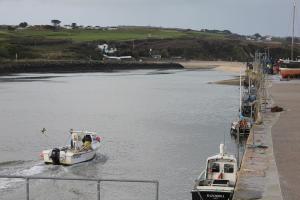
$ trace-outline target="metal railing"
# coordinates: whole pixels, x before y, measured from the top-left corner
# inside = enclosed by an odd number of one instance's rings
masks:
[[[41,180],[47,180],[66,181],[77,181],[96,182],[97,184],[97,200],[100,200],[100,183],[103,182],[109,182],[136,183],[155,184],[156,186],[156,193],[155,200],[159,200],[159,182],[156,180],[137,180],[117,179],[100,179],[80,178],[69,178],[53,177],[49,177],[29,176],[16,176],[4,175],[0,175],[0,179],[6,178],[7,179],[24,179],[26,182],[26,200],[30,200],[30,189],[29,184],[30,186],[30,180],[36,179]]]

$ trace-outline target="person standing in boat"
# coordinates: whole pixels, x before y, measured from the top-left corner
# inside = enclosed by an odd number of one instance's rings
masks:
[[[69,131],[71,135],[71,141],[70,142],[71,146],[70,144],[72,150],[74,147],[73,139],[72,135],[73,133],[73,129],[69,129],[71,130]]]
[[[82,150],[90,150],[92,148],[91,143],[91,137],[87,135],[85,135],[82,140],[83,144],[81,151]]]

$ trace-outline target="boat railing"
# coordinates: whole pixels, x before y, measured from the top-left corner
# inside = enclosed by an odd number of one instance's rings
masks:
[[[0,175],[0,179],[22,179],[26,181],[26,200],[30,200],[30,180],[46,180],[65,181],[78,181],[93,182],[97,183],[97,189],[96,187],[97,193],[97,200],[100,200],[100,196],[101,182],[110,182],[129,183],[138,183],[149,184],[153,184],[156,186],[155,189],[156,194],[155,196],[155,200],[159,200],[159,182],[156,180],[141,180],[121,179],[107,179],[79,178],[74,178],[52,177],[32,176],[18,176],[4,175]]]
[[[200,175],[199,175],[197,179],[198,181],[205,180],[205,172],[207,171],[203,170]]]

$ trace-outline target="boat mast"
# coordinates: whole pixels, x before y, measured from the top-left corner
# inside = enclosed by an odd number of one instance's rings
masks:
[[[296,5],[296,1],[294,0],[293,7],[293,22],[292,35],[292,39],[291,54],[291,60],[295,59],[294,58],[294,40],[295,26],[295,17]]]
[[[241,116],[242,110],[242,68],[240,68],[240,99],[239,114],[239,118]]]

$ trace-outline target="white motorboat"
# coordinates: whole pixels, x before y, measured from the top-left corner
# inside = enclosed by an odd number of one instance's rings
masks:
[[[224,145],[220,143],[220,153],[214,156],[208,158],[206,164],[206,168],[195,181],[195,185],[191,192],[192,194],[192,200],[229,200],[233,197],[234,189],[236,183],[237,165],[237,160],[234,155],[229,155],[226,153],[224,153]]]
[[[65,147],[55,148],[51,149],[42,151],[41,156],[41,157],[46,164],[63,165],[71,165],[83,162],[89,161],[95,158],[97,149],[100,147],[100,142],[101,138],[94,132],[82,131],[73,131],[71,128],[70,132],[71,134],[71,138],[70,145],[64,146]]]

